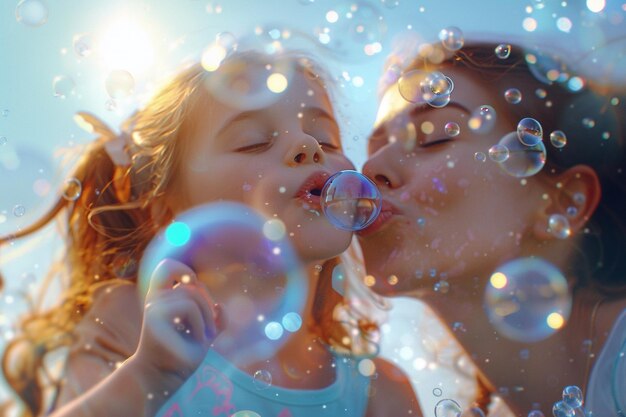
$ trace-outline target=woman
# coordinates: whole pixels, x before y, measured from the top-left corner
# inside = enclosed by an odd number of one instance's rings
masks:
[[[496,45],[476,44],[451,52],[435,45],[425,47],[390,85],[385,85],[376,127],[369,141],[370,158],[362,171],[378,183],[384,198],[383,212],[375,223],[359,235],[374,290],[387,295],[413,295],[425,301],[450,328],[459,322],[466,331],[453,333],[478,367],[478,378],[486,397],[497,391],[516,415],[525,415],[537,407],[548,416],[565,386],[579,386],[586,398],[585,408],[597,415],[616,415],[626,395],[621,375],[614,384],[607,363],[617,361],[625,336],[626,290],[626,232],[624,218],[626,210],[624,131],[624,102],[611,94],[607,86],[593,85],[571,74],[554,58],[513,46],[510,55],[495,52]],[[485,293],[495,273],[512,261],[531,257],[543,259],[563,272],[571,294],[572,308],[567,323],[551,323],[561,330],[553,334],[512,336],[503,326],[493,325],[494,315]],[[537,146],[520,145],[516,129],[523,118],[532,118],[542,124],[546,154]],[[509,152],[493,145],[513,145]],[[551,143],[547,135],[558,130],[566,134],[555,133]],[[522,301],[515,309],[527,308]]]

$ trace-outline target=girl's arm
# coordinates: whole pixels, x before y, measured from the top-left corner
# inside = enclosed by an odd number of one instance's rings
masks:
[[[197,280],[193,271],[181,263],[168,260],[160,264],[154,272],[144,308],[133,284],[121,285],[107,288],[98,294],[91,309],[77,327],[77,341],[69,356],[64,380],[56,406],[58,410],[50,417],[105,416],[117,415],[130,416],[153,416],[167,400],[195,370],[204,357],[209,346],[217,333],[213,305],[204,287]],[[185,275],[189,278],[182,284],[180,278]]]
[[[366,413],[366,417],[378,417],[389,416],[400,417],[404,416],[417,417],[422,416],[421,409],[411,384],[404,372],[394,365],[382,359],[378,358],[374,360],[378,377],[370,381],[370,397]]]

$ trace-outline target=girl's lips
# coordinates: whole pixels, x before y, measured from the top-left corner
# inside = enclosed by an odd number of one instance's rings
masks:
[[[383,200],[382,208],[380,213],[373,223],[366,228],[359,231],[356,233],[361,237],[365,237],[375,233],[379,230],[391,219],[396,215],[401,213],[397,208],[387,201]]]
[[[313,194],[310,192],[317,189],[320,193],[330,176],[329,173],[322,171],[316,171],[304,180],[304,181],[294,195],[294,197],[309,205],[309,209],[321,209],[321,200],[320,195]]]

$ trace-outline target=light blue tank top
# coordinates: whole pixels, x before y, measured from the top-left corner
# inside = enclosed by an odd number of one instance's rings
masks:
[[[588,385],[584,407],[594,417],[609,417],[626,416],[626,310],[624,310],[615,322],[601,352],[594,365]]]
[[[229,417],[240,411],[251,411],[262,417],[317,417],[322,416],[361,417],[365,415],[368,397],[369,378],[361,375],[358,371],[356,361],[351,358],[335,357],[336,378],[333,384],[321,389],[313,390],[290,389],[272,386],[259,388],[252,376],[234,366],[226,359],[211,349],[197,370],[167,402],[158,413],[158,417],[204,416],[209,417]],[[247,414],[251,417],[256,414]]]

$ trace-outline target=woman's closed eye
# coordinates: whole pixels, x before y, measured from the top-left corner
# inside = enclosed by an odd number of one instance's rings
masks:
[[[446,138],[441,138],[425,140],[424,141],[419,143],[419,147],[423,148],[427,148],[443,144],[455,140],[449,137],[444,137]]]

